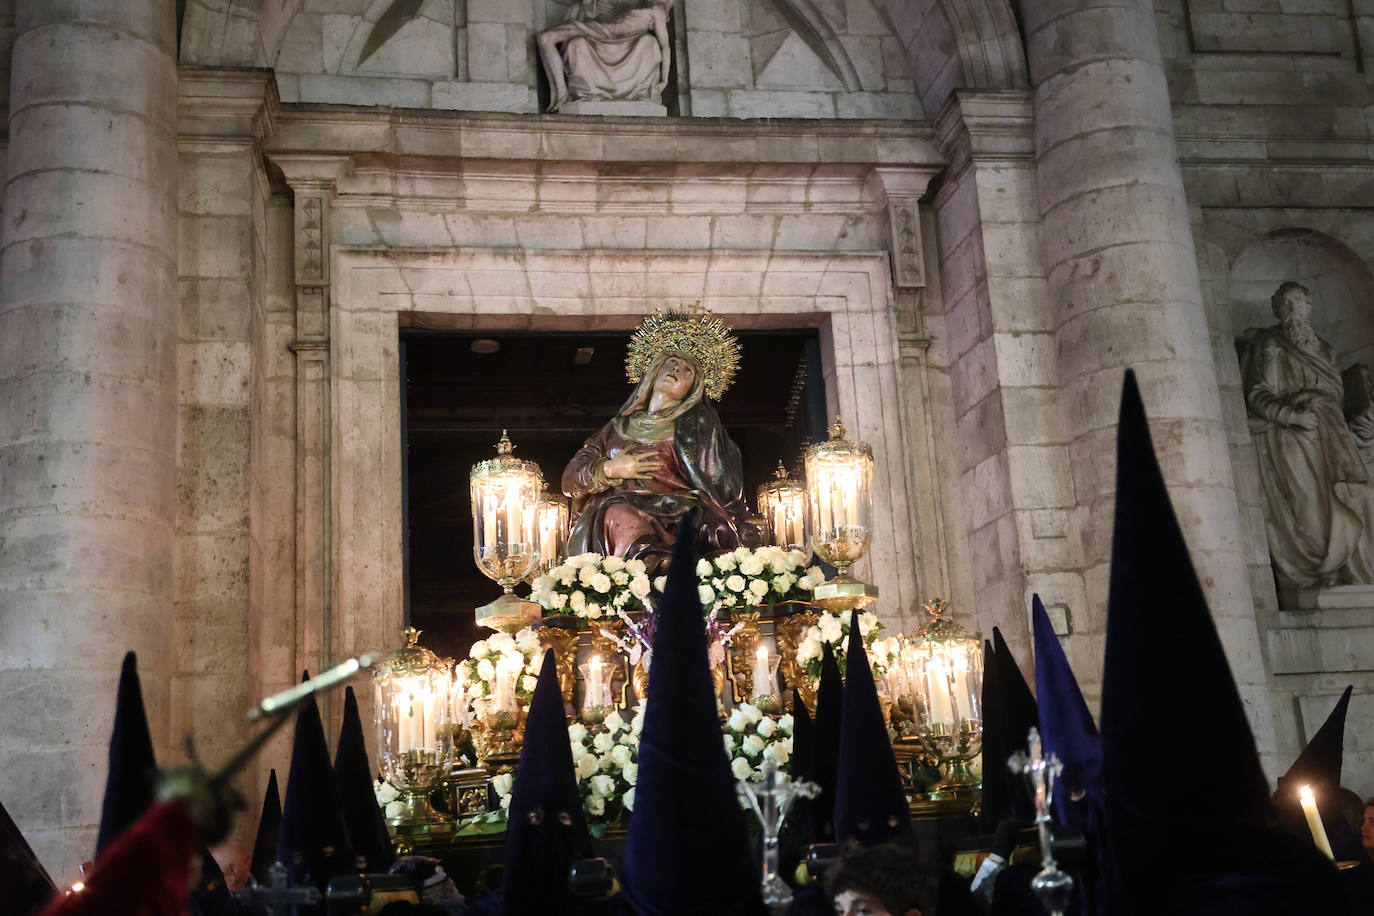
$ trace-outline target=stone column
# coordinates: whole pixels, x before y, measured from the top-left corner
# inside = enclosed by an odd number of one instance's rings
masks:
[[[1046,0],[1025,6],[1028,55],[1034,89],[1036,174],[1061,397],[1066,414],[1077,519],[1082,535],[1088,601],[1074,619],[1101,632],[1106,601],[1114,499],[1114,440],[1122,373],[1129,366],[1136,370],[1171,495],[1246,703],[1251,708],[1261,749],[1274,749],[1273,725],[1245,560],[1213,355],[1209,339],[1152,6],[1148,0]],[[1161,638],[1167,638],[1169,610],[1160,608]]]
[[[0,795],[58,884],[75,880],[79,864],[93,855],[121,654],[137,650],[153,736],[164,759],[172,609],[173,512],[175,492],[177,282],[175,3],[171,0],[17,0],[9,116],[9,144],[0,250],[0,605]]]

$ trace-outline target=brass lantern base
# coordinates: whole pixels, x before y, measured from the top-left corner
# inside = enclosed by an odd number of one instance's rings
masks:
[[[845,573],[841,573],[834,578],[816,587],[812,599],[814,603],[833,613],[844,613],[857,608],[863,608],[877,601],[879,596],[878,587],[857,580]]]
[[[507,592],[492,602],[475,609],[475,619],[478,624],[496,630],[513,634],[536,621],[542,616],[543,610],[539,603],[522,599],[512,593]]]
[[[437,839],[451,836],[457,828],[452,818],[446,817],[434,809],[430,803],[428,789],[407,790],[404,808],[399,815],[385,819],[388,825],[396,835],[414,839],[422,837]]]

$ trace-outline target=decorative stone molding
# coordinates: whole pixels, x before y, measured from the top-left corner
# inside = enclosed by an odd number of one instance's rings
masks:
[[[275,77],[270,69],[209,69],[182,67],[178,69],[177,127],[180,138],[213,138],[222,139],[247,137],[260,144],[271,136],[281,109]]]
[[[925,287],[926,281],[921,232],[919,203],[936,173],[930,169],[899,168],[888,166],[875,166],[870,176],[870,192],[887,212],[888,234],[894,286],[900,289],[915,289]]]
[[[936,143],[949,162],[952,175],[960,172],[973,161],[993,163],[1012,162],[1024,165],[1034,161],[1034,116],[1032,94],[1027,90],[1006,90],[1002,91],[959,91],[952,94],[935,119]]]

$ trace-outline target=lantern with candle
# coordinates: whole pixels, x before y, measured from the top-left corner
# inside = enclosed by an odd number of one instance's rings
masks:
[[[584,686],[580,719],[588,727],[600,727],[607,715],[615,709],[615,703],[611,680],[613,672],[612,665],[607,664],[600,655],[596,654],[579,667]]]
[[[569,504],[566,497],[550,492],[546,487],[539,496],[536,520],[538,538],[539,560],[526,578],[532,583],[537,577],[548,573],[563,563],[565,558],[569,524]]]
[[[827,441],[810,446],[806,451],[804,460],[809,512],[809,542],[816,555],[837,568],[837,576],[814,589],[814,602],[830,610],[842,613],[857,607],[863,607],[877,600],[878,588],[849,576],[849,568],[864,556],[872,539],[872,491],[874,464],[871,448],[865,443],[847,440],[844,424],[837,418]]]
[[[392,653],[376,670],[374,681],[374,720],[377,732],[378,762],[382,776],[406,799],[403,812],[388,822],[399,831],[413,835],[440,836],[453,832],[453,823],[430,807],[429,793],[440,785],[453,764],[453,739],[449,697],[452,681],[446,666],[434,653],[418,645],[419,629],[405,628],[406,646]]]
[[[949,603],[935,598],[922,606],[933,618],[919,628],[904,648],[903,666],[913,689],[921,695],[912,699],[916,734],[943,765],[942,780],[929,792],[932,800],[977,795],[981,783],[969,768],[970,762],[981,753],[982,725],[981,721],[982,663],[981,641],[947,616]]]
[[[789,476],[780,460],[773,479],[757,490],[758,513],[766,520],[773,545],[788,550],[805,550],[808,508],[807,493],[802,484]]]
[[[783,711],[777,688],[776,675],[779,659],[778,653],[772,652],[766,644],[760,643],[755,650],[751,676],[751,682],[753,694],[752,704],[768,715],[777,715]]]
[[[538,602],[519,599],[513,593],[513,587],[536,570],[541,559],[538,521],[543,479],[537,464],[513,457],[514,446],[504,430],[497,447],[497,457],[478,462],[471,468],[470,479],[474,534],[474,558],[479,569],[503,588],[504,594],[494,601],[476,609],[477,622],[495,629],[513,633],[541,615]]]

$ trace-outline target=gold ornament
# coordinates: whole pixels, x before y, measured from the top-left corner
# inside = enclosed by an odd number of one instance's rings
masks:
[[[731,383],[738,367],[740,347],[737,339],[721,319],[702,309],[683,309],[656,313],[647,317],[633,335],[628,348],[626,370],[630,383],[638,384],[655,361],[666,352],[681,353],[695,360],[704,376],[703,388],[707,397],[718,401]]]

